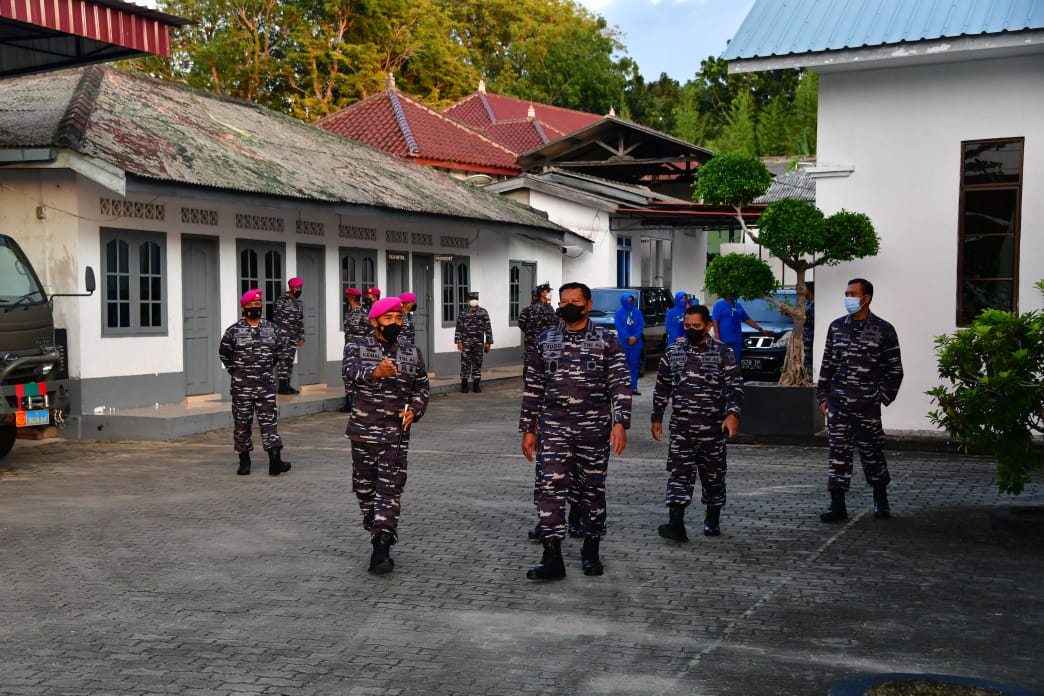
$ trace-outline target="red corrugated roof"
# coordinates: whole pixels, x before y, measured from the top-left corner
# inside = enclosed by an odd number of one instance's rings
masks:
[[[517,174],[520,170],[515,163],[516,151],[503,146],[472,129],[431,109],[394,88],[390,88],[345,108],[316,122],[318,126],[399,157],[418,159],[441,166],[470,165],[499,170],[505,174]]]
[[[443,109],[443,114],[459,122],[483,131],[494,122],[527,119],[531,107],[534,112],[534,118],[544,125],[558,131],[563,134],[570,133],[600,120],[602,116],[574,110],[486,92],[481,90]]]

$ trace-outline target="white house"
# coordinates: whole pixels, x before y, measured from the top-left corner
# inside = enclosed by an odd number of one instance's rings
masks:
[[[935,431],[927,416],[933,405],[924,392],[938,384],[933,339],[965,325],[985,306],[1025,312],[1043,306],[1034,284],[1044,276],[1044,198],[1035,194],[1044,184],[1044,2],[969,0],[944,3],[904,0],[858,0],[847,3],[825,3],[812,0],[757,0],[724,55],[733,73],[802,67],[819,75],[818,155],[814,169],[817,205],[828,215],[842,208],[868,214],[883,242],[878,256],[816,271],[818,325],[843,313],[842,294],[849,278],[865,277],[876,285],[872,311],[895,324],[901,343],[906,377],[898,399],[883,414],[886,429],[908,431]],[[815,361],[823,350],[824,333],[816,332]]]
[[[96,67],[0,80],[0,226],[24,247],[51,293],[77,289],[86,265],[97,269],[100,290],[92,297],[56,299],[56,326],[65,329],[73,413],[88,413],[100,406],[122,408],[182,401],[186,396],[224,392],[228,380],[216,357],[221,331],[239,317],[238,297],[248,287],[261,287],[269,307],[295,275],[305,278],[306,344],[299,353],[295,383],[340,385],[343,288],[376,285],[389,294],[411,289],[418,295],[418,340],[435,374],[456,372],[459,359],[452,340],[455,315],[471,289],[479,289],[493,319],[497,344],[489,362],[517,362],[519,337],[507,318],[510,301],[521,289],[512,269],[525,262],[537,269],[560,269],[563,246],[589,243],[525,206],[249,103],[232,100],[110,68]]]

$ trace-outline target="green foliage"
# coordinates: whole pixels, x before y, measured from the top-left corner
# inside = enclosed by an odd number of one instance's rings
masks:
[[[751,298],[767,295],[779,288],[778,283],[770,267],[762,260],[753,255],[741,254],[726,254],[716,256],[708,267],[706,273],[704,289],[708,292],[720,297],[734,296]]]
[[[756,120],[753,98],[749,92],[740,92],[734,100],[718,139],[713,144],[713,148],[718,151],[739,152],[751,155],[757,155],[759,150],[755,124]]]
[[[804,256],[811,256],[822,252],[824,247],[824,229],[825,215],[809,201],[784,199],[769,204],[759,219],[759,242],[774,255],[786,262],[790,260],[797,260]]]
[[[1042,451],[1033,447],[1033,436],[1044,434],[1044,313],[1036,311],[1023,314],[987,309],[982,312],[969,327],[936,338],[939,377],[947,382],[927,392],[940,407],[928,413],[931,421],[946,430],[963,448],[976,447],[990,448],[997,460],[998,489],[1004,493],[1018,496],[1042,463]],[[1044,293],[1044,281],[1039,281],[1036,286]]]
[[[698,169],[698,177],[694,189],[694,200],[716,205],[744,206],[766,192],[771,182],[772,176],[756,156],[744,153],[726,152],[716,156]]]
[[[777,156],[795,153],[795,144],[791,135],[792,123],[788,106],[783,99],[773,99],[761,112],[758,118],[757,133],[757,140],[760,145],[759,154],[763,156]]]
[[[734,264],[757,276],[772,272],[766,263],[750,257],[764,268],[758,268],[750,261],[732,261],[734,255],[717,256],[707,267],[707,289],[718,295],[763,296],[795,319],[791,335],[800,336],[804,329],[805,271],[819,265],[831,265],[856,258],[875,255],[879,248],[879,240],[869,218],[863,214],[841,211],[827,218],[810,202],[785,199],[769,204],[758,221],[759,229],[757,234],[748,228],[741,213],[743,208],[766,191],[772,177],[759,159],[742,153],[723,153],[716,156],[700,168],[693,198],[708,203],[730,205],[736,210],[737,220],[747,236],[795,271],[797,291],[795,307],[768,296],[768,291],[757,291],[761,285],[732,271]],[[803,367],[803,347],[800,340],[791,340],[780,382],[784,386],[807,384],[808,376]]]
[[[864,214],[841,210],[825,220],[823,231],[819,263],[825,265],[836,265],[841,262],[866,257],[874,256],[879,252],[880,241],[869,217]]]

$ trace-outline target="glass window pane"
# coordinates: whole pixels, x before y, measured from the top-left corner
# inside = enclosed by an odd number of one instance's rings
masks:
[[[162,278],[158,276],[153,278],[151,282],[152,288],[149,299],[156,301],[162,301]]]
[[[113,302],[114,303],[107,303],[107,318],[106,325],[110,328],[118,327],[118,304]]]
[[[127,243],[122,241],[117,241],[117,250],[118,258],[117,269],[119,273],[123,273],[125,274],[130,272],[129,265],[129,249]]]
[[[1013,278],[1014,270],[1014,235],[993,235],[987,236],[969,235],[964,238],[963,249],[963,271],[965,279],[988,278]]]
[[[162,307],[161,303],[151,303],[152,311],[152,326],[157,327],[162,326]]]
[[[106,299],[109,301],[114,301],[118,299],[117,288],[117,280],[118,276],[110,274],[106,275]]]
[[[122,275],[118,277],[119,283],[119,300],[130,300],[130,293],[129,289],[130,285],[130,279],[129,275]]]
[[[130,305],[126,302],[121,302],[119,305],[119,327],[126,328],[130,326]]]
[[[1013,233],[1016,219],[1017,201],[1017,189],[1005,189],[1003,190],[973,190],[965,191],[964,234]]]
[[[965,143],[964,152],[964,184],[1020,183],[1022,152],[1022,140],[1017,140],[1006,141]]]
[[[139,319],[141,327],[147,327],[151,326],[150,321],[150,317],[149,304],[145,303],[141,303],[139,306]]]
[[[148,277],[141,277],[139,281],[139,302],[143,303],[151,299],[152,299],[149,292],[150,288],[150,283]]]
[[[118,268],[117,241],[113,240],[106,243],[106,271],[110,273],[116,272]]]
[[[970,323],[983,310],[989,308],[1012,311],[1013,307],[1013,281],[1003,280],[993,281],[965,281],[962,286],[962,312],[960,318],[962,324]]]

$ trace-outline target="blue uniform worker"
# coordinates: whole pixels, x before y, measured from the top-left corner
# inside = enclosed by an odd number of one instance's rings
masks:
[[[638,394],[638,377],[643,344],[644,318],[633,294],[627,294],[620,298],[621,308],[614,314],[614,323],[619,341],[626,358],[632,392]]]

